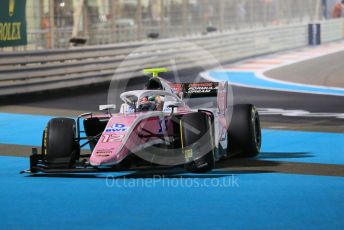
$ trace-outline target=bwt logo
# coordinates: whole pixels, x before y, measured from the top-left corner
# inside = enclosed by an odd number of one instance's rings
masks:
[[[123,132],[127,131],[128,127],[127,128],[124,124],[116,123],[117,124],[113,124],[111,128],[107,128],[106,131],[107,132]]]

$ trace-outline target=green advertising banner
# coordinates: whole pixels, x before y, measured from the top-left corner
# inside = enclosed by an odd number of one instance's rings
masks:
[[[25,12],[26,6],[26,0],[1,0],[0,3],[0,47],[16,46],[21,45],[27,45],[26,20],[26,16]]]

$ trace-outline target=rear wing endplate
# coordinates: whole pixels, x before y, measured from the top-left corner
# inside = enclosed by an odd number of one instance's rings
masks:
[[[169,84],[175,94],[179,95],[183,94],[181,95],[185,98],[186,97],[192,97],[190,98],[199,97],[216,97],[218,93],[219,82],[199,82],[197,83],[169,83]]]

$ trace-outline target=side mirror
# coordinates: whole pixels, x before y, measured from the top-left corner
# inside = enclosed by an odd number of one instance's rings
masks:
[[[184,102],[180,102],[176,101],[177,102],[168,102],[167,108],[168,107],[173,108],[180,107],[184,107],[185,105],[185,103]]]
[[[116,109],[116,105],[114,104],[110,104],[108,105],[99,105],[99,109],[100,111],[104,111],[107,110],[108,111],[112,109]]]
[[[174,113],[174,108],[183,107],[185,106],[185,103],[184,102],[180,102],[177,101],[173,102],[166,102],[165,106],[168,108],[171,108],[172,109],[171,113]]]

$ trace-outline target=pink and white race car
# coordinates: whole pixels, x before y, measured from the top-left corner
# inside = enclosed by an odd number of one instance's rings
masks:
[[[228,105],[228,82],[172,83],[158,77],[158,73],[167,69],[149,69],[144,72],[153,74],[143,90],[130,91],[122,93],[120,97],[123,102],[118,113],[110,113],[116,105],[101,105],[100,110],[105,112],[98,115],[90,113],[80,115],[77,120],[70,118],[54,118],[49,121],[43,133],[42,150],[39,155],[36,148],[30,158],[30,169],[22,172],[35,173],[118,171],[163,168],[182,167],[191,172],[206,172],[212,170],[217,160],[236,155],[244,157],[254,157],[259,153],[261,144],[261,133],[259,116],[254,106],[249,104]],[[192,109],[185,103],[187,97],[212,96],[217,98],[215,108],[205,108]],[[81,149],[86,146],[90,146],[91,154],[81,154]]]

